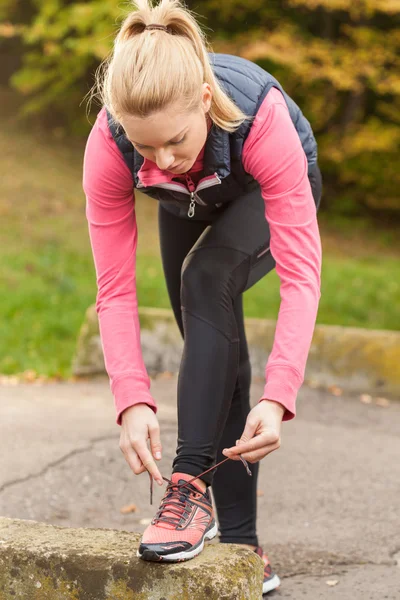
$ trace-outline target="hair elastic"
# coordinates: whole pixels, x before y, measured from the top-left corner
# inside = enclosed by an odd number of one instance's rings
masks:
[[[145,30],[157,29],[166,31],[167,32],[168,32],[168,28],[166,26],[158,24],[150,24],[145,27]]]

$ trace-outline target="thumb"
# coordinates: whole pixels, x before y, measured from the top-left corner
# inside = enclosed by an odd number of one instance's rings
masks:
[[[239,440],[236,440],[236,444],[240,445],[241,444],[249,442],[254,436],[256,432],[257,428],[257,422],[255,422],[247,418],[244,430]]]
[[[160,431],[159,427],[154,427],[156,428],[149,428],[149,432],[151,451],[153,456],[158,460],[160,460],[162,456],[162,447],[160,437]]]
[[[223,454],[227,456],[231,453],[235,455],[250,451],[254,448],[251,447],[251,441],[255,434],[257,429],[257,423],[253,423],[252,421],[246,421],[245,428],[239,440],[236,440],[236,445],[229,449],[227,454],[224,449]]]

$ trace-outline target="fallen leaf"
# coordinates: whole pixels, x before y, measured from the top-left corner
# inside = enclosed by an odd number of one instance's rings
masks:
[[[372,397],[370,395],[366,394],[362,394],[360,397],[360,401],[365,404],[371,404],[372,402]]]
[[[22,380],[25,382],[29,383],[35,381],[37,377],[37,374],[35,370],[27,370],[22,373]]]
[[[343,389],[337,386],[333,385],[328,387],[328,391],[329,391],[335,396],[341,396],[343,393]]]
[[[318,381],[311,379],[307,381],[307,385],[312,388],[315,389],[319,387],[319,385]]]
[[[257,489],[257,497],[261,497],[264,496],[264,491],[260,490],[262,489]]]
[[[126,505],[122,507],[121,506],[120,512],[123,514],[128,514],[132,512],[137,512],[138,509],[136,505],[132,503],[133,504]]]
[[[158,373],[156,377],[156,379],[171,379],[174,375],[173,373],[168,371],[163,371],[165,372]]]
[[[150,518],[144,518],[139,521],[140,524],[146,525],[150,524],[152,519]]]
[[[377,399],[376,397],[375,404],[378,406],[386,408],[390,406],[390,401],[387,399],[382,397],[378,397]]]
[[[338,584],[339,580],[328,580],[327,579],[326,584],[330,586],[334,586]]]

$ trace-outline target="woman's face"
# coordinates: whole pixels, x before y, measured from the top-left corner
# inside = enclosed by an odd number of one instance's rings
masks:
[[[156,163],[159,169],[170,171],[176,174],[184,173],[192,167],[206,140],[210,121],[207,115],[210,108],[212,93],[209,84],[204,83],[201,107],[196,112],[184,113],[177,102],[167,110],[156,113],[145,119],[131,116],[127,116],[120,120],[128,138],[139,153],[147,159]]]

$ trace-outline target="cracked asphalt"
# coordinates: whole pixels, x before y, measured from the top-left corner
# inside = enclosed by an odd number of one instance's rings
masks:
[[[258,509],[258,531],[260,540],[282,582],[280,588],[264,598],[355,600],[400,599],[400,402],[392,401],[388,408],[361,403],[358,397],[338,396],[303,386],[298,397],[298,413],[294,420],[283,424],[281,448],[264,459],[260,465]],[[155,486],[153,507],[149,503],[149,477],[145,474],[134,476],[119,449],[120,428],[116,425],[113,402],[106,376],[94,380],[69,383],[2,385],[0,392],[0,515],[35,520],[62,526],[124,529],[128,531],[142,532],[155,511],[164,489]],[[176,378],[158,378],[152,381],[152,392],[159,405],[163,458],[159,465],[162,475],[169,477],[176,444]],[[254,382],[252,388],[253,403],[261,396],[262,384]],[[123,515],[120,508],[135,503],[137,511]]]

